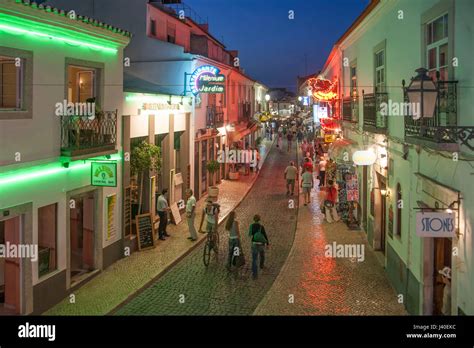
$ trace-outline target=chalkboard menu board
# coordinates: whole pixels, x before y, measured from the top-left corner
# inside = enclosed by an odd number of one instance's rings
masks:
[[[137,233],[138,241],[138,250],[142,250],[154,247],[154,238],[152,221],[151,216],[148,212],[147,214],[137,215],[136,218]]]
[[[131,188],[130,186],[126,188],[125,188],[124,192],[123,205],[123,212],[124,224],[123,222],[124,230],[124,235],[127,236],[131,234],[132,221],[131,212]]]

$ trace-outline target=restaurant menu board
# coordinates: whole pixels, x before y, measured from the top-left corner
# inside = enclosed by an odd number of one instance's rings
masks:
[[[131,234],[131,225],[132,227],[131,220],[131,187],[126,187],[124,193],[123,211],[124,225],[124,235],[127,236]]]
[[[175,203],[171,205],[171,211],[174,223],[177,225],[181,222],[181,215],[178,206],[178,205],[175,201]]]
[[[148,212],[147,214],[137,215],[136,218],[137,231],[138,241],[138,250],[142,250],[154,247],[154,238],[151,215]]]

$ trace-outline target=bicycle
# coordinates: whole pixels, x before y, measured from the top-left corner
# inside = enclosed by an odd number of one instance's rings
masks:
[[[207,239],[204,247],[203,258],[203,262],[206,267],[208,266],[210,261],[211,255],[211,251],[214,251],[216,259],[217,259],[218,255],[219,243],[219,235],[216,226],[212,231],[207,234]]]

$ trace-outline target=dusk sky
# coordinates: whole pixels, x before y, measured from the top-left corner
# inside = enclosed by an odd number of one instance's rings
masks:
[[[250,76],[271,87],[285,87],[291,90],[295,90],[297,75],[303,75],[313,73],[321,69],[334,43],[341,36],[368,4],[369,0],[237,0],[186,0],[185,2],[202,17],[208,20],[211,34],[222,40],[228,49],[239,49],[240,64]],[[290,9],[294,11],[294,20],[288,19]],[[307,71],[305,71],[305,51],[307,55]]]

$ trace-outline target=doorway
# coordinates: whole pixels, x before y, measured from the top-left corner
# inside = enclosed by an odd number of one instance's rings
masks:
[[[368,228],[367,219],[367,206],[368,196],[367,192],[368,172],[368,166],[363,166],[362,181],[362,217],[359,218],[359,221],[362,221],[362,226],[365,232],[367,233],[367,226]]]
[[[17,315],[21,313],[20,301],[21,297],[20,290],[21,292],[21,258],[17,257],[6,257],[9,255],[5,255],[5,257],[0,257],[0,315]],[[20,245],[21,225],[21,220],[20,216],[18,216],[4,221],[0,221],[0,243],[6,247],[9,245]]]
[[[380,239],[381,243],[380,247],[380,251],[384,254],[385,254],[386,244],[386,196],[382,194],[382,190],[386,192],[386,183],[385,178],[380,178],[379,182],[380,188],[379,192],[380,196],[380,213],[381,219],[380,234],[381,232]]]
[[[87,192],[89,193],[70,197],[74,202],[73,208],[70,209],[70,266],[69,270],[70,274],[71,286],[75,285],[89,276],[91,272],[95,270],[95,225],[94,212],[95,203],[94,192]]]
[[[452,259],[451,257],[452,253],[452,238],[434,238],[434,249],[433,272],[433,315],[442,315],[443,297],[444,285],[442,275],[438,272],[445,267],[453,268],[451,263]]]

